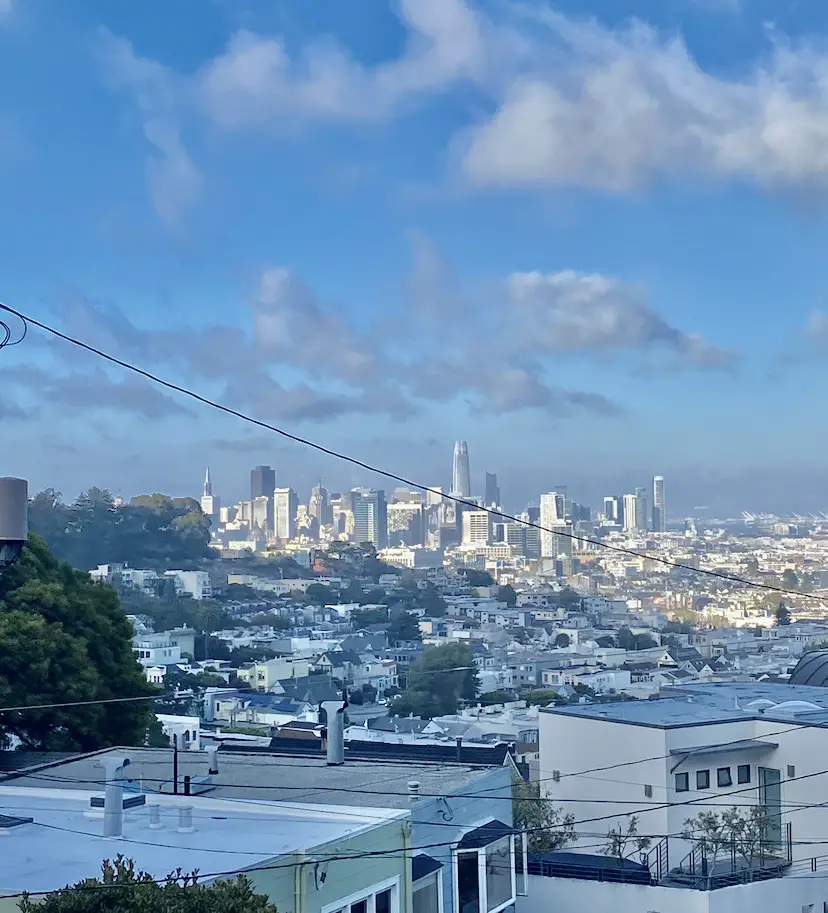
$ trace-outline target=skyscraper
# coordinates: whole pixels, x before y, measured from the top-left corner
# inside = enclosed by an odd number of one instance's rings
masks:
[[[663,476],[654,476],[653,481],[653,502],[652,525],[653,530],[657,532],[666,532],[665,482]]]
[[[354,541],[358,543],[369,542],[375,545],[377,549],[387,548],[387,508],[384,490],[362,489],[353,489]]]
[[[556,558],[562,553],[571,555],[571,539],[566,534],[571,532],[571,527],[565,520],[565,495],[560,492],[549,492],[541,495],[540,502],[540,516],[539,525],[544,528],[540,531],[540,557],[545,558]],[[565,535],[560,535],[558,530]]]
[[[274,536],[281,541],[290,541],[295,537],[296,519],[298,508],[298,495],[290,488],[276,488],[273,493],[274,511]]]
[[[608,496],[604,498],[604,513],[608,521],[615,523],[623,524],[624,511],[623,508],[623,499],[619,496]]]
[[[647,532],[650,528],[651,516],[648,504],[647,488],[635,488],[636,506],[636,529],[641,532]]]
[[[250,499],[254,500],[259,497],[264,496],[272,499],[275,488],[276,477],[275,472],[270,466],[260,465],[251,470],[250,477]]]
[[[327,489],[324,488],[321,483],[313,487],[310,498],[308,508],[309,516],[317,520],[319,526],[332,524],[332,512],[329,503],[329,497]]]
[[[200,500],[201,509],[204,514],[215,521],[219,516],[221,507],[219,498],[213,495],[210,471],[209,466],[207,466],[202,496]]]
[[[471,494],[470,467],[467,443],[464,441],[457,441],[454,448],[452,482],[452,494],[464,498],[468,498]]]
[[[487,511],[479,511],[469,510],[462,513],[462,545],[471,545],[485,546],[491,544],[493,527],[491,514]]]
[[[500,507],[501,503],[500,496],[500,490],[497,479],[497,474],[487,472],[485,474],[484,501],[484,505],[487,507],[495,506]]]
[[[638,530],[637,511],[637,499],[635,494],[625,494],[622,499],[623,507],[623,528],[625,532],[632,532]]]

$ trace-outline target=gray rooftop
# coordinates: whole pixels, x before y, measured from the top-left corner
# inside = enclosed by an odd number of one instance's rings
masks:
[[[293,757],[260,753],[224,752],[218,752],[219,773],[211,778],[216,786],[207,793],[211,797],[278,800],[292,802],[383,808],[405,808],[409,806],[409,780],[419,781],[421,795],[448,795],[472,791],[475,781],[499,768],[482,768],[466,764],[349,761],[342,766],[328,767],[324,758]],[[104,773],[100,763],[106,751],[38,769],[29,769],[0,780],[2,785],[94,790],[103,787]],[[131,757],[130,776],[148,791],[171,792],[173,752],[169,749],[113,748],[110,752]],[[204,777],[209,769],[207,754],[202,751],[181,751],[179,755],[179,778],[183,792],[183,776]]]
[[[676,685],[663,689],[658,699],[610,703],[600,703],[540,708],[541,713],[581,717],[658,728],[673,728],[761,718],[782,722],[795,722],[805,726],[828,726],[828,688],[765,682],[743,683],[693,683]]]

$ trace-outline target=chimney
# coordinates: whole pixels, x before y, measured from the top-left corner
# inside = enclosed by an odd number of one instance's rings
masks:
[[[195,829],[193,825],[193,807],[189,805],[179,806],[179,820],[177,829],[178,833],[193,833]]]
[[[208,745],[205,750],[207,751],[209,765],[208,774],[211,775],[216,775],[219,773],[217,757],[218,747],[217,745]]]
[[[149,829],[159,829],[163,826],[161,821],[160,810],[160,806],[156,803],[149,806],[150,818]]]
[[[343,699],[336,701],[324,701],[321,706],[325,710],[326,716],[327,751],[327,766],[339,766],[344,764],[344,712],[348,705]]]
[[[409,795],[411,804],[415,804],[419,798],[420,785],[419,781],[413,780],[409,780],[408,785]]]
[[[103,837],[121,837],[123,832],[123,788],[121,784],[123,771],[130,764],[130,760],[127,756],[109,755],[101,759],[98,766],[104,767],[105,775],[105,784],[104,814]]]

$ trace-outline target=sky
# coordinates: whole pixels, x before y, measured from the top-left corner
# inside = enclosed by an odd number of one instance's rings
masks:
[[[0,0],[0,300],[43,323],[237,410],[424,484],[449,486],[453,440],[468,440],[474,486],[482,491],[483,471],[497,471],[506,507],[517,511],[560,483],[587,504],[666,476],[669,514],[828,509],[822,403],[828,372],[828,5],[804,0],[187,0],[113,4],[108,0]],[[244,497],[250,466],[265,462],[304,497],[319,477],[331,489],[378,483],[378,478],[174,394],[32,328],[22,344],[0,350],[0,473],[26,476],[33,490],[53,486],[70,498],[94,484],[122,493],[199,494],[206,464],[225,502]]]

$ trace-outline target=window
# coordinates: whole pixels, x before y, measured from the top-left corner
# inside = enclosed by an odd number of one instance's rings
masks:
[[[497,913],[514,904],[516,886],[513,831],[500,821],[492,821],[487,824],[465,834],[455,852],[456,913]]]
[[[341,899],[335,903],[322,908],[321,913],[399,913],[398,889],[399,879],[395,878],[379,884],[346,898]],[[431,913],[431,911],[424,911],[424,913]]]
[[[706,769],[696,771],[696,788],[699,790],[705,790],[710,788],[710,771]]]
[[[412,902],[412,913],[441,913],[439,877],[442,874],[438,871],[418,880],[413,883]],[[378,905],[376,913],[381,913]]]
[[[459,913],[480,913],[480,906],[478,864],[478,851],[458,853],[458,873],[457,884],[459,904]]]
[[[514,863],[511,846],[512,840],[511,836],[506,836],[488,845],[485,849],[486,873],[486,890],[487,910],[491,911],[513,902],[513,869]]]
[[[675,788],[676,792],[685,792],[689,790],[689,774],[686,772],[675,774]]]
[[[739,765],[737,769],[737,784],[749,784],[751,781],[751,768],[749,764],[745,765]]]
[[[732,785],[732,776],[730,767],[717,768],[717,785],[720,787],[728,787]]]
[[[794,778],[796,775],[795,765],[787,765],[787,778]]]
[[[649,784],[644,784],[644,794],[646,798],[652,798],[653,792],[653,787]]]

